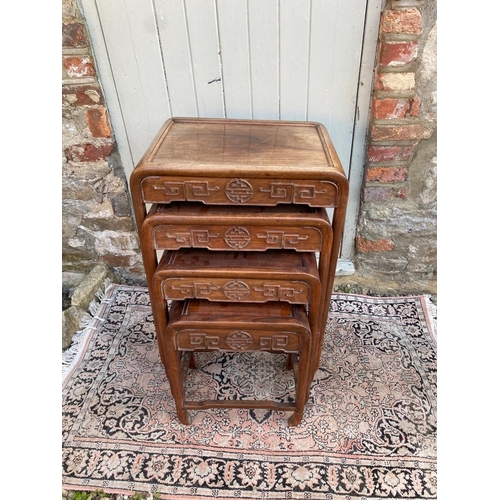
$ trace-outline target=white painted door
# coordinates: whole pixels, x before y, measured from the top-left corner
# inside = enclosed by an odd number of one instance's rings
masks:
[[[326,126],[350,181],[350,195],[339,272],[350,272],[365,152],[365,141],[381,4],[379,0],[82,0],[83,11],[89,27],[96,60],[120,154],[128,177],[166,118],[173,116],[298,120],[319,121]]]

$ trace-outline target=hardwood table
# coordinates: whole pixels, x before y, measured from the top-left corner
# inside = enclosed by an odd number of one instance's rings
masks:
[[[177,406],[179,419],[186,424],[189,420],[186,410],[221,406],[249,408],[249,401],[211,401],[186,403],[182,389],[189,365],[194,368],[194,359],[184,337],[179,334],[187,324],[197,323],[197,336],[209,330],[218,341],[193,350],[277,350],[259,340],[267,337],[271,318],[279,330],[283,326],[275,313],[284,311],[301,318],[294,324],[296,341],[289,353],[296,379],[296,401],[289,423],[295,426],[299,423],[319,361],[345,216],[348,193],[348,182],[326,129],[320,123],[221,119],[173,118],[166,122],[131,175],[130,186],[161,355]],[[235,342],[233,348],[225,341],[238,332],[250,342]],[[278,408],[278,403],[255,401],[252,407]],[[331,222],[325,210],[328,206],[333,210]],[[233,317],[241,318],[238,325],[227,321]],[[158,263],[157,251],[164,251],[163,258]],[[269,316],[268,320],[258,323],[263,314]],[[320,261],[317,269],[315,253]]]
[[[182,302],[173,301],[171,308],[170,321],[165,332],[160,332],[159,343],[168,357],[168,361],[165,366],[176,404],[178,416],[181,423],[190,424],[190,419],[186,410],[197,410],[211,407],[238,408],[262,408],[294,412],[289,419],[289,425],[294,426],[300,423],[308,396],[309,382],[307,377],[311,342],[311,333],[306,312],[304,306],[278,302],[272,302],[267,304],[223,303],[211,303],[201,300],[187,300]],[[228,400],[208,399],[201,401],[186,401],[184,388],[188,367],[195,368],[193,352],[212,350],[228,352],[259,351],[289,354],[289,368],[294,370],[296,397],[294,403],[278,402],[271,400]],[[180,354],[183,352],[189,353],[181,360]]]

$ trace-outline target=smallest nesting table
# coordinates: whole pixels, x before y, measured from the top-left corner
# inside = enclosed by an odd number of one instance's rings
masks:
[[[231,408],[262,408],[294,412],[289,419],[289,425],[293,426],[298,424],[302,417],[308,393],[308,381],[307,377],[311,337],[306,311],[304,306],[276,302],[268,304],[249,305],[245,304],[209,303],[198,300],[189,300],[184,302],[174,301],[171,307],[170,321],[166,332],[160,334],[159,341],[160,347],[169,356],[165,365],[180,422],[189,425],[190,420],[186,410],[197,410],[220,407]],[[293,369],[295,382],[295,403],[277,402],[270,400],[225,400],[209,399],[201,401],[190,401],[185,398],[184,387],[188,367],[196,367],[193,357],[193,352],[213,350],[228,352],[257,351],[289,354],[288,368]],[[183,351],[188,354],[180,361]]]

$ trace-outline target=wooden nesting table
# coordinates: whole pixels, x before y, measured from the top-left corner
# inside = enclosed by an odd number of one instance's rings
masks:
[[[166,122],[131,175],[130,186],[161,357],[176,404],[179,420],[186,425],[190,422],[188,411],[213,407],[266,408],[293,412],[288,424],[300,424],[313,378],[318,367],[346,211],[348,182],[326,129],[320,123],[221,119],[173,118]],[[295,381],[295,402],[218,400],[186,401],[184,386],[189,369],[196,369],[195,352],[212,350],[232,352],[261,351],[288,354],[288,360],[284,368],[293,369]],[[333,208],[331,220],[325,210]],[[163,251],[159,262],[156,254]]]

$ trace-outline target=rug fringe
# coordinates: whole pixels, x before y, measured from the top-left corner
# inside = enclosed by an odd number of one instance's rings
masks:
[[[89,306],[89,312],[84,314],[79,325],[81,329],[73,335],[72,342],[69,348],[62,353],[62,379],[63,383],[79,359],[86,341],[89,335],[97,327],[93,326],[94,320],[101,320],[97,317],[97,313],[101,304],[105,301],[106,294],[113,284],[110,279],[106,278],[103,283],[103,287],[97,290],[96,295],[97,300],[92,300]]]
[[[432,332],[431,333],[436,340],[437,338],[437,308],[436,304],[433,303],[431,299],[431,295],[424,295],[425,303],[427,310],[429,318],[431,321]]]

